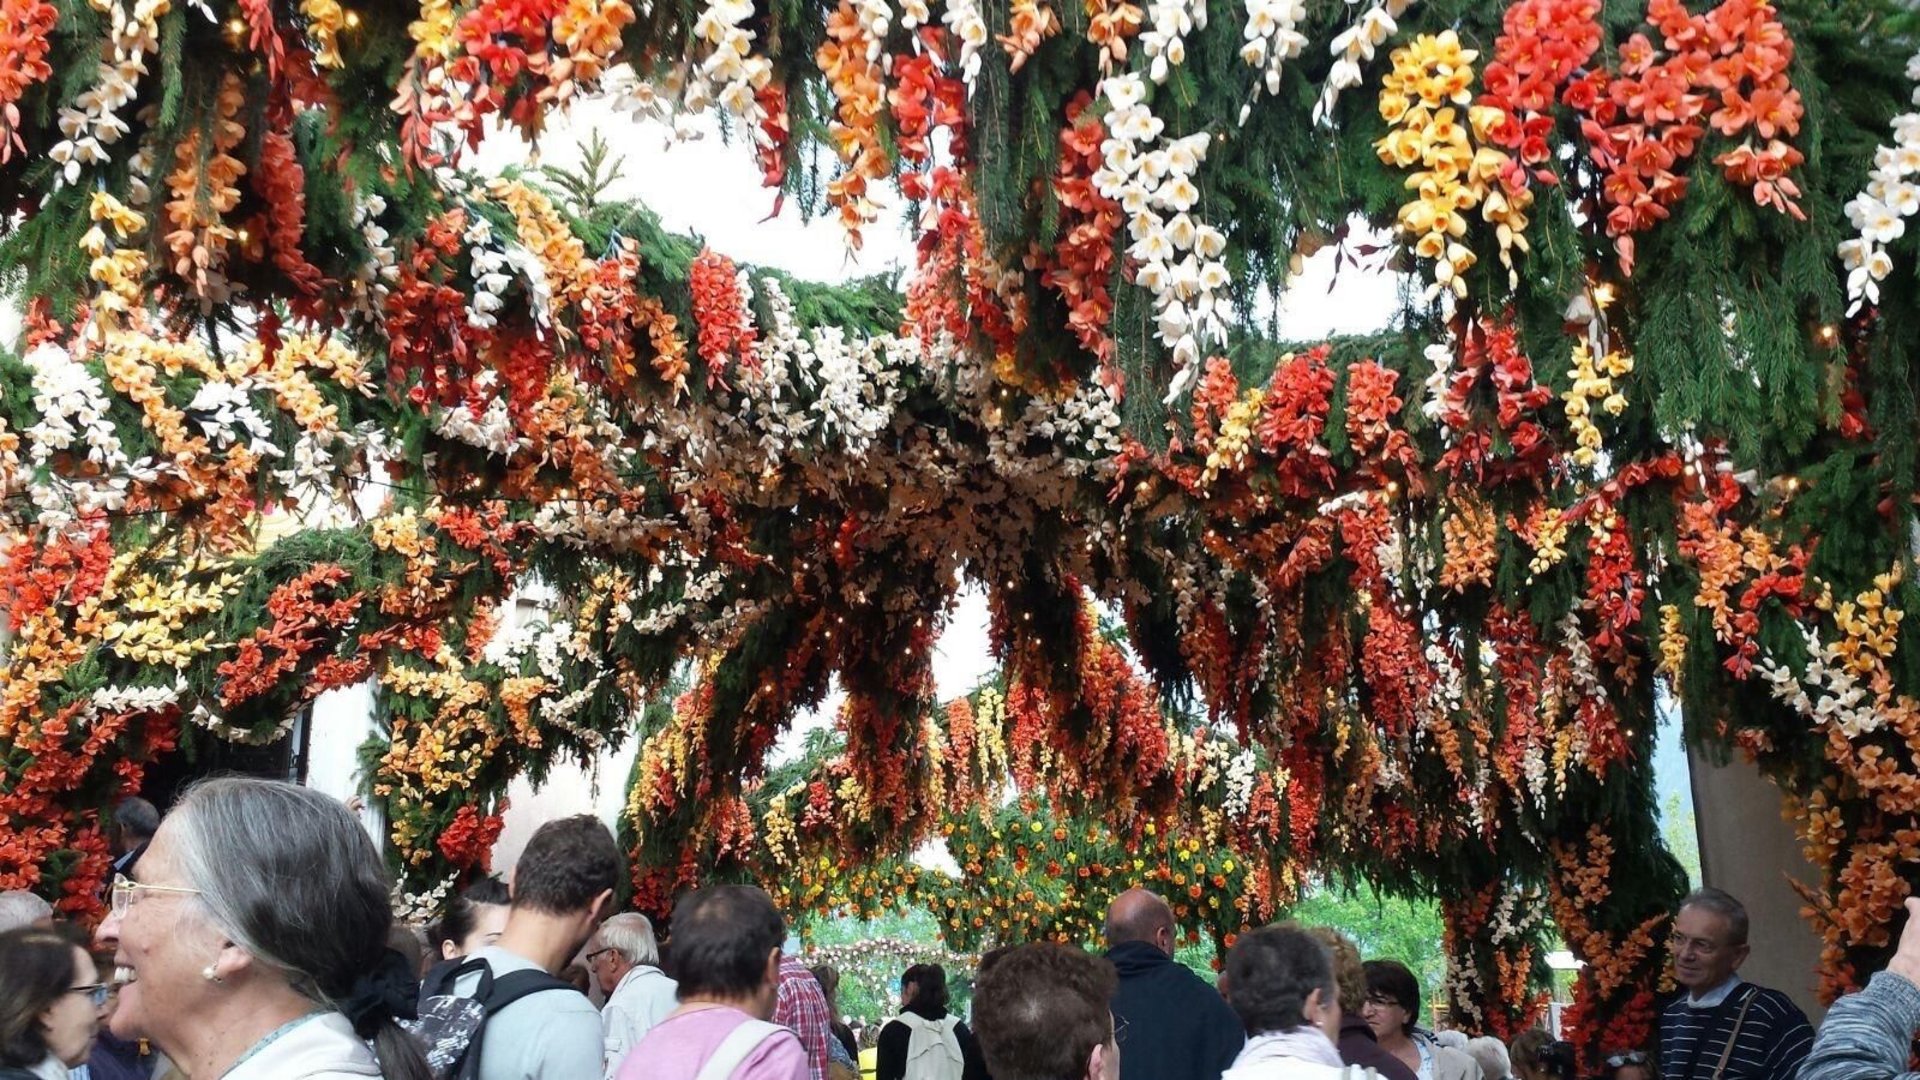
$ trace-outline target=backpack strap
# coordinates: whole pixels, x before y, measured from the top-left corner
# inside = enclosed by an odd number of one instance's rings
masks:
[[[1749,990],[1742,1004],[1735,1022],[1712,1075],[1714,1080],[1719,1080],[1724,1074],[1749,1011],[1754,1000],[1759,994],[1758,988],[1749,983]]]
[[[728,1080],[740,1065],[769,1038],[786,1029],[778,1025],[755,1019],[749,1019],[732,1030],[703,1065],[694,1080]]]
[[[484,1040],[488,1024],[494,1016],[522,998],[551,989],[575,990],[574,986],[541,970],[525,969],[511,972],[496,979],[485,959],[471,959],[457,963],[451,970],[441,973],[436,988],[443,986],[445,994],[452,994],[459,977],[476,970],[480,972],[480,981],[471,999],[482,1006],[483,1015],[457,1065],[454,1076],[461,1080],[471,1080],[478,1077],[483,1055]]]

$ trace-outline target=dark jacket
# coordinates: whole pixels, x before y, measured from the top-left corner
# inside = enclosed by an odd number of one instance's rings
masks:
[[[1128,942],[1111,948],[1106,955],[1118,971],[1119,985],[1111,1007],[1120,1031],[1121,1080],[1217,1080],[1232,1063],[1246,1042],[1243,1025],[1215,988],[1149,942]]]
[[[876,1044],[876,1080],[903,1080],[913,1031],[904,1023],[890,1020],[882,1029]],[[963,1020],[955,1025],[954,1034],[962,1054],[963,1080],[988,1080],[987,1070],[976,1040]],[[948,1015],[946,1009],[925,1009],[914,1004],[905,1008],[930,1021],[940,1021]]]
[[[1355,1066],[1363,1066],[1374,1070],[1387,1080],[1418,1080],[1418,1074],[1390,1052],[1380,1047],[1375,1036],[1367,1022],[1359,1016],[1348,1015],[1343,1017],[1337,1049],[1344,1064]]]
[[[121,1040],[103,1027],[99,1033],[88,1060],[89,1076],[94,1080],[146,1080],[153,1075],[156,1054],[140,1040]]]

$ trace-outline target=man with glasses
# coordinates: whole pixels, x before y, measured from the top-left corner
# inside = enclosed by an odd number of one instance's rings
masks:
[[[1794,1077],[1811,1047],[1814,1033],[1804,1014],[1781,992],[1742,981],[1736,972],[1749,956],[1747,912],[1739,901],[1722,890],[1708,888],[1695,891],[1684,900],[1675,918],[1671,947],[1675,980],[1685,992],[1663,1011],[1659,1020],[1662,1075],[1673,1080],[1768,1080]]]
[[[644,915],[630,912],[614,915],[603,923],[588,943],[585,964],[607,998],[602,1014],[606,1037],[607,1077],[611,1078],[628,1053],[656,1025],[677,1008],[677,984],[660,970],[658,947],[652,924]]]

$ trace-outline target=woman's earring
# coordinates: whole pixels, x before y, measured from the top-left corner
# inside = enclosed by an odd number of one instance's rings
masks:
[[[203,969],[202,975],[205,980],[215,983],[222,983],[225,981],[221,977],[216,974],[214,965],[210,964]]]

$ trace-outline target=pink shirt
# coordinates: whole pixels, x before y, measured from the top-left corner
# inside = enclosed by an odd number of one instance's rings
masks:
[[[675,1014],[652,1028],[620,1065],[615,1080],[692,1080],[729,1034],[739,1025],[753,1018],[731,1007],[716,1006]],[[808,1080],[808,1059],[799,1039],[790,1031],[780,1031],[763,1040],[732,1074],[736,1080]]]

